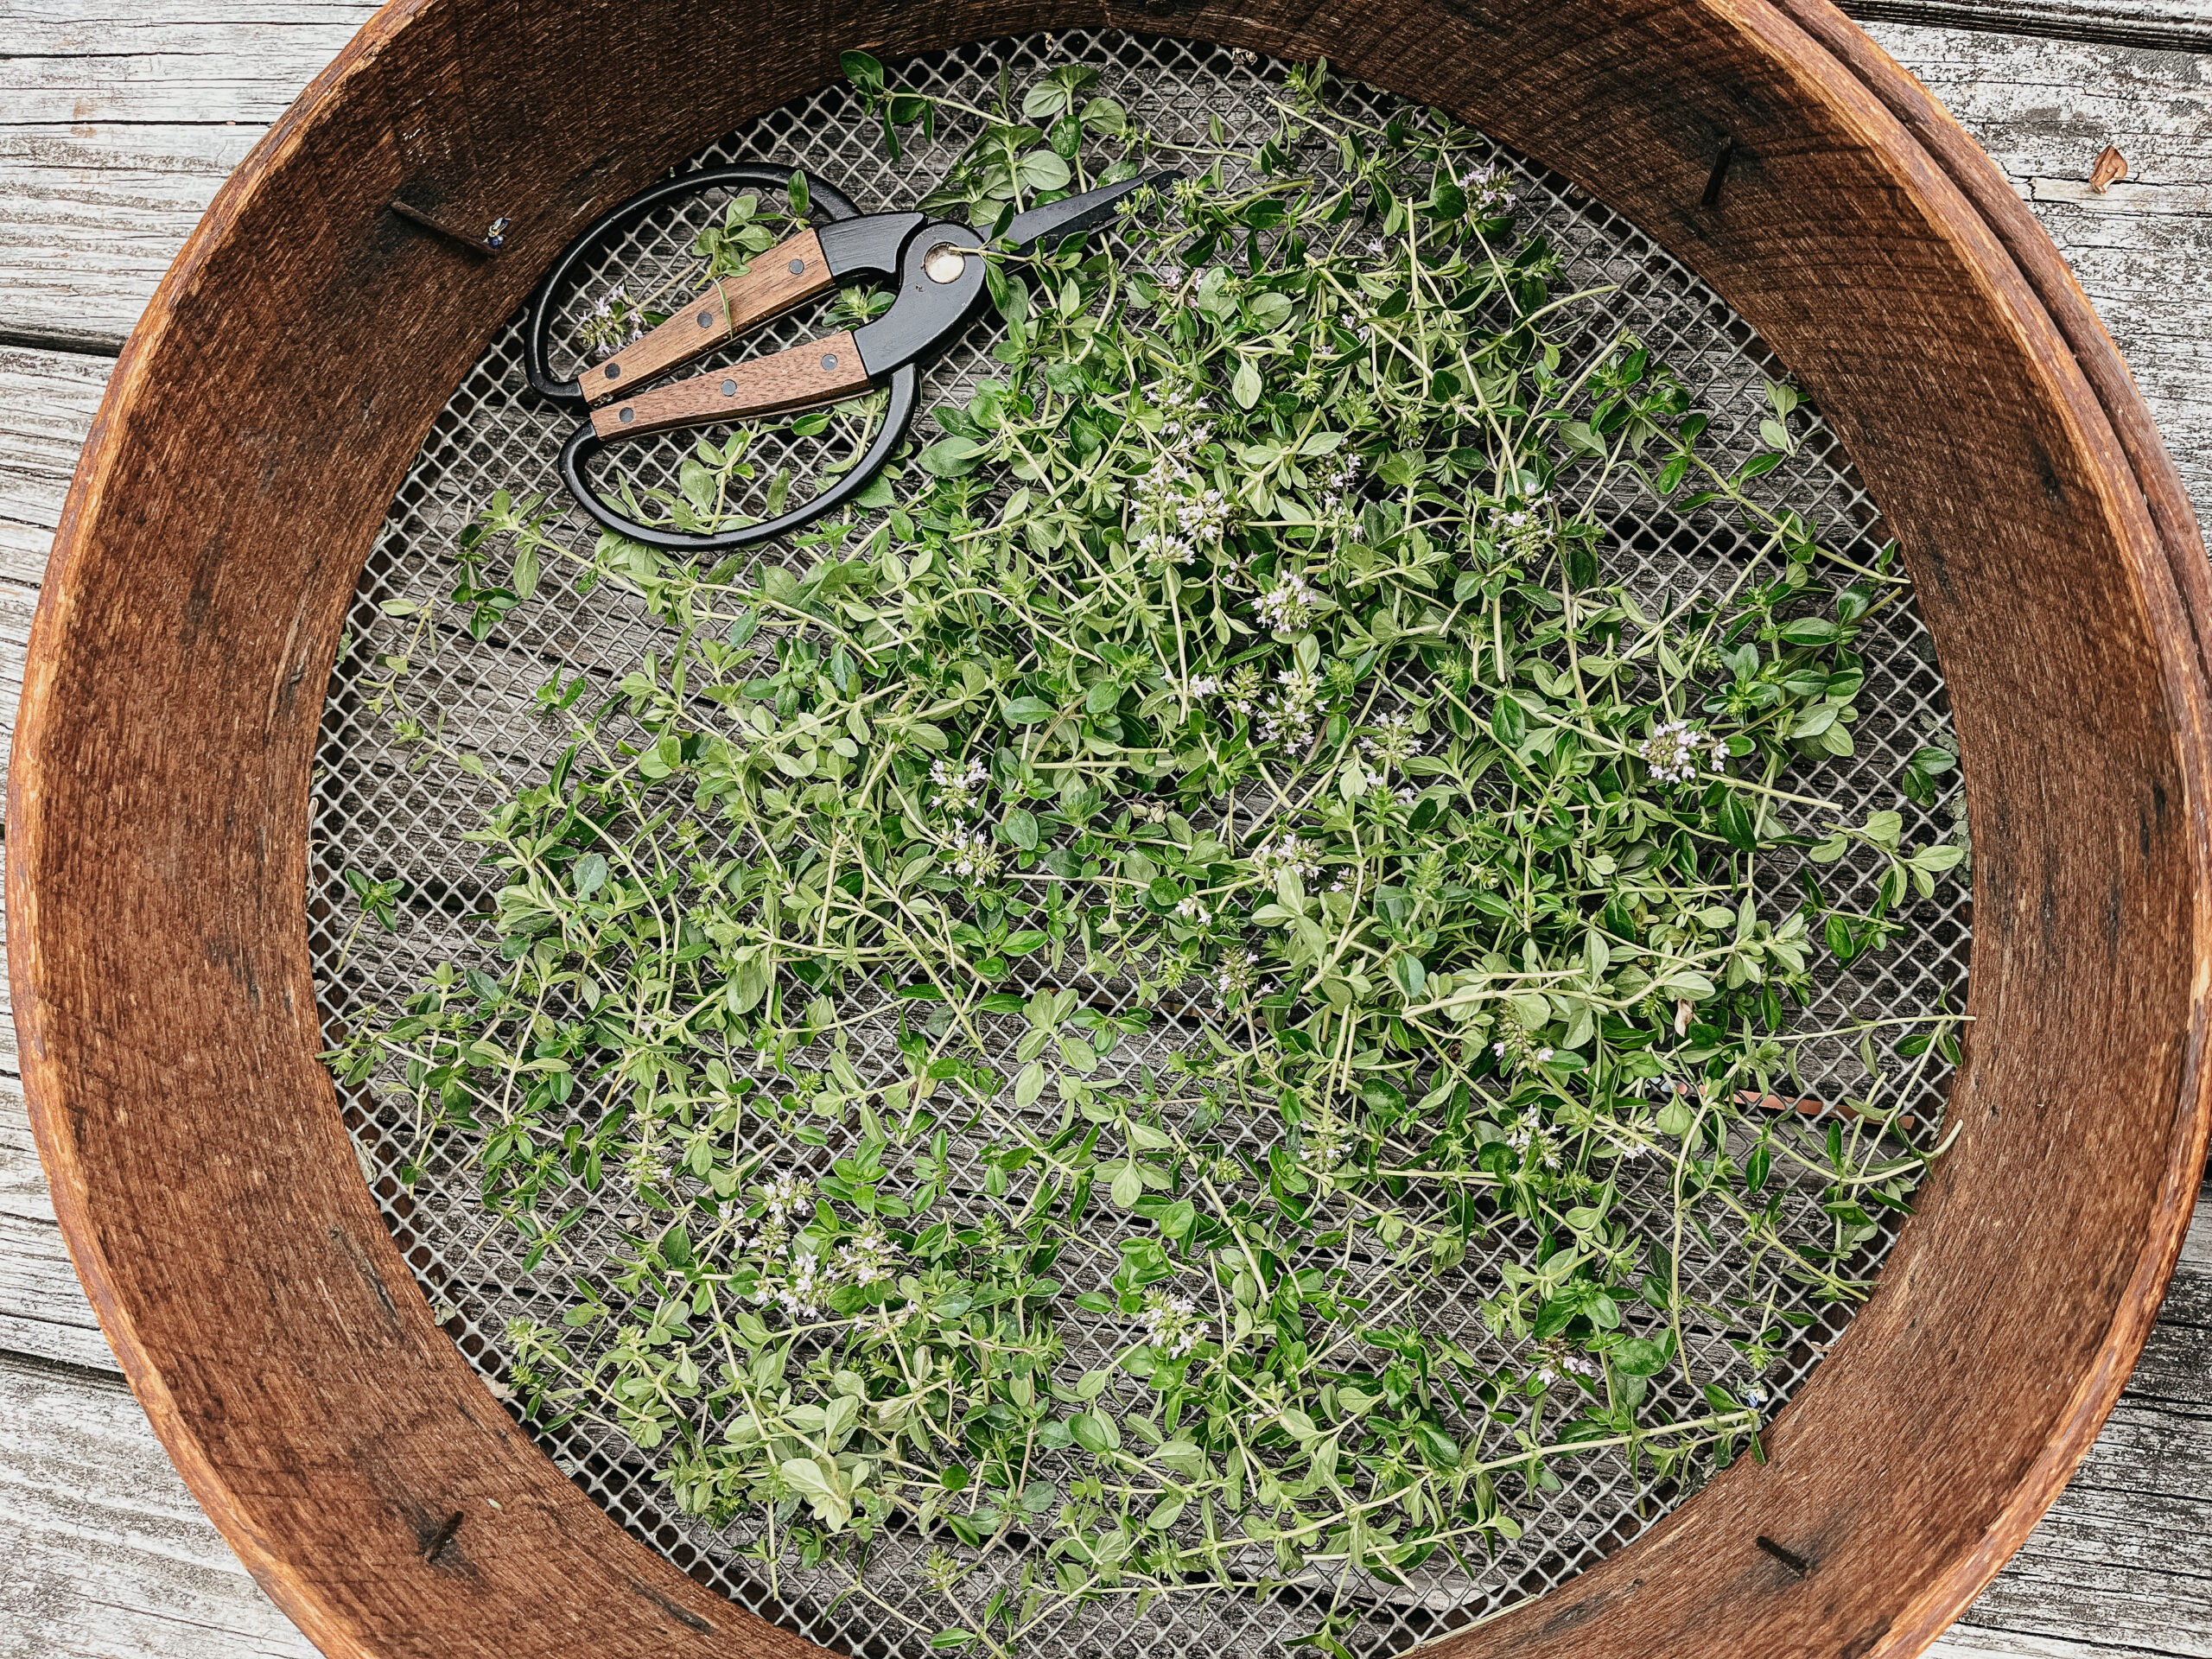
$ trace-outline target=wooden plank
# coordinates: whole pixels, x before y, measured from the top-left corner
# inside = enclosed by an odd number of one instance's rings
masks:
[[[1993,32],[2009,36],[2038,36],[2164,50],[2212,51],[2212,17],[2198,0],[1841,0],[1841,9],[1864,24],[1889,22]]]
[[[358,0],[228,0],[212,7],[171,0],[87,9],[67,0],[11,0],[0,19],[0,338],[117,352],[175,252],[221,183],[261,133],[376,9]]]
[[[15,707],[21,695],[25,652],[39,582],[79,451],[88,432],[113,363],[108,358],[67,352],[0,346],[0,778],[11,750]]]
[[[1998,162],[2052,234],[2128,361],[2203,521],[2212,522],[2212,400],[2202,392],[2212,365],[2204,297],[2212,285],[2212,124],[2202,118],[2212,95],[2212,57],[1877,23],[1868,31],[1943,101]],[[2098,197],[2086,185],[2094,162],[2107,144],[2116,144],[2129,159],[2128,179]]]
[[[0,128],[0,339],[60,345],[112,354],[119,349],[170,261],[222,182],[264,130],[259,124],[99,127],[81,124]]]
[[[10,1007],[0,1009],[0,1355],[24,1356],[119,1379],[121,1372],[79,1283],[59,1231],[47,1179],[39,1160],[19,1074],[19,1059]],[[5,976],[0,976],[0,1006],[9,1002]],[[0,921],[0,945],[4,945],[4,923]],[[9,734],[0,726],[0,742]]]
[[[62,351],[0,346],[0,408],[7,411],[0,424],[0,520],[51,531],[58,523],[64,496],[112,366],[105,358]],[[26,573],[33,582],[41,575],[42,571]]]
[[[2212,1656],[2212,1568],[2204,1545],[2212,1534],[2212,1185],[2202,1194],[2156,1329],[2125,1395],[2084,1465],[2024,1547],[2010,1560],[1967,1616],[1929,1652],[1938,1659],[2005,1656],[2019,1659],[2132,1659],[2135,1656]]]
[[[264,125],[282,113],[308,80],[335,56],[376,8],[355,0],[232,0],[213,6],[181,0],[86,6],[70,0],[12,0],[0,17],[0,99],[10,125],[47,124],[61,127],[112,123],[207,123],[211,119]]]
[[[265,1598],[204,1516],[148,1428],[143,1413],[120,1381],[0,1356],[0,1651],[24,1659],[161,1655],[163,1659],[316,1659],[315,1649]]]

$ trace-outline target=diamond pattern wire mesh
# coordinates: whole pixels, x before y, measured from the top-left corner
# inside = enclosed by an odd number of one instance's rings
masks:
[[[496,785],[404,746],[372,702],[385,656],[410,657],[410,702],[454,742],[512,778],[541,778],[561,747],[531,714],[533,690],[552,675],[584,675],[602,696],[653,646],[655,628],[630,599],[607,588],[580,594],[557,573],[483,645],[390,607],[436,599],[451,582],[453,539],[499,487],[561,499],[553,460],[575,417],[533,400],[520,373],[518,327],[508,327],[452,397],[394,502],[364,572],[325,715],[314,797],[309,903],[313,950],[332,1040],[373,1005],[391,1010],[435,963],[481,960],[493,888],[464,836],[498,797]],[[506,1321],[518,1315],[556,1324],[572,1275],[610,1259],[645,1214],[620,1180],[592,1196],[571,1260],[524,1272],[521,1244],[483,1210],[459,1149],[423,1144],[403,1108],[364,1089],[347,1102],[362,1170],[441,1321],[497,1393],[505,1394]],[[948,1537],[891,1534],[876,1548],[860,1594],[838,1573],[743,1559],[758,1524],[743,1519],[720,1532],[679,1513],[646,1457],[613,1433],[576,1423],[537,1437],[558,1465],[633,1534],[700,1580],[775,1622],[848,1655],[917,1654],[950,1617],[920,1581],[921,1557]],[[1545,236],[1566,262],[1560,291],[1594,289],[1575,350],[1586,361],[1628,329],[1692,385],[1724,466],[1756,453],[1763,378],[1780,372],[1747,327],[1719,297],[1618,216],[1562,180],[1502,150],[1494,160],[1514,175],[1522,234]],[[1398,1586],[1365,1579],[1352,1643],[1362,1654],[1395,1652],[1550,1588],[1635,1536],[1688,1492],[1600,1454],[1560,1465],[1560,1489],[1516,1495],[1523,1536],[1484,1563],[1417,1568]],[[1167,139],[1201,143],[1216,120],[1231,143],[1255,143],[1273,125],[1282,66],[1209,46],[1103,33],[999,41],[900,67],[909,86],[988,102],[1002,67],[1017,91],[1053,61],[1099,63],[1135,123]],[[1947,702],[1929,639],[1907,600],[1878,614],[1858,641],[1868,671],[1854,754],[1801,771],[1798,790],[1865,810],[1895,804],[1897,776],[1915,748],[1948,739]],[[894,164],[842,86],[760,118],[692,165],[755,158],[808,167],[871,211],[908,205],[940,176],[971,130],[958,120]],[[1328,1599],[1317,1582],[1255,1599],[1163,1597],[1140,1615],[1124,1599],[1083,1609],[1032,1637],[1027,1650],[1057,1658],[1116,1650],[1286,1652]],[[1964,865],[1933,899],[1909,904],[1897,942],[1846,969],[1825,966],[1800,1030],[1962,1005],[1968,936]],[[1757,1381],[1774,1409],[1816,1364],[1849,1314],[1761,1274],[1751,1255],[1687,1239],[1682,1273],[1702,1310],[1688,1326],[1700,1372],[1744,1389],[1754,1375],[1728,1340],[1749,1333],[1738,1313],[1766,1297],[1802,1325]],[[1675,514],[1623,491],[1599,505],[1613,534],[1607,571],[1647,605],[1727,586],[1745,552],[1738,531],[1708,513]],[[1864,563],[1883,541],[1878,517],[1831,434],[1815,419],[1796,455],[1764,480],[1770,501],[1808,513],[1844,556]],[[563,329],[619,280],[640,302],[664,284],[682,294],[686,249],[719,200],[642,226],[578,290]],[[1475,1310],[1512,1237],[1503,1233],[1427,1285],[1408,1310],[1424,1326],[1495,1355]],[[1836,1101],[1868,1087],[1853,1039],[1809,1045],[1799,1078],[1809,1100]],[[409,884],[397,932],[363,925],[340,876],[348,868]],[[987,323],[931,372],[925,404],[957,398],[991,368]],[[799,1168],[813,1158],[803,1103],[789,1097],[747,1133]],[[1115,1050],[1105,1073],[1128,1077],[1191,1033],[1173,1021]],[[1663,1171],[1625,1178],[1624,1211],[1650,1232],[1669,1215]],[[1035,1556],[1004,1548],[971,1566],[962,1592],[976,1605]],[[1850,859],[1820,872],[1838,904],[1865,912],[1879,872]],[[1908,1083],[1919,1138],[1932,1135],[1947,1077],[1936,1066]],[[904,1075],[881,1020],[852,1058],[871,1081]],[[1905,808],[1910,838],[1963,833],[1956,791],[1931,814]],[[853,436],[791,440],[779,460],[803,478]],[[642,482],[670,482],[687,439],[623,459]],[[1777,917],[1795,902],[1796,870],[1783,858],[1764,871],[1763,912]],[[776,350],[825,326],[817,306],[757,336],[750,350]],[[1401,106],[1389,94],[1344,85],[1338,105],[1369,118]],[[1092,1007],[1127,1007],[1129,984],[1076,981]],[[1817,1189],[1797,1192],[1797,1236],[1818,1231]],[[1677,1376],[1659,1391],[1683,1415],[1700,1408]],[[944,1203],[984,1214],[980,1178]],[[1853,1265],[1872,1272],[1894,1235],[1885,1229]],[[572,510],[563,532],[588,548],[590,527]],[[425,1171],[411,1190],[394,1173],[411,1159]],[[1100,1222],[1101,1248],[1111,1257],[1115,1223]],[[1009,1049],[1021,1022],[998,1016]]]

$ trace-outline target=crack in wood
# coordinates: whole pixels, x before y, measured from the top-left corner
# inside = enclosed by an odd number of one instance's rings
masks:
[[[2212,50],[2212,20],[2197,7],[2173,3],[2088,4],[2075,0],[1842,0],[1841,10],[1861,22],[1878,22],[2169,51],[2199,53]]]

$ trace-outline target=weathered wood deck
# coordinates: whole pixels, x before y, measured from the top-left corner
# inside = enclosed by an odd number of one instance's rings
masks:
[[[0,769],[4,767],[31,612],[69,476],[116,353],[173,254],[232,166],[373,9],[346,0],[145,0],[97,10],[83,0],[0,0]],[[2126,353],[2206,522],[2212,517],[2212,0],[1855,0],[1877,38],[1950,105],[2037,208]],[[0,1659],[310,1655],[315,1651],[261,1595],[188,1497],[122,1382],[67,1262],[24,1115],[11,1026],[0,1021]],[[1937,1654],[2078,1659],[2212,1654],[2212,1210],[2202,1208],[2158,1327],[2126,1395],[2072,1486]],[[2085,180],[2107,143],[2128,156],[2128,179],[2097,196]]]

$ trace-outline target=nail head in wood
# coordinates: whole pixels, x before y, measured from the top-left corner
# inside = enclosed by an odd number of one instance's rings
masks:
[[[1707,208],[1714,207],[1719,201],[1736,146],[1736,140],[1731,136],[1724,140],[1717,154],[1700,198],[1700,207]]]
[[[453,227],[397,197],[394,197],[386,204],[389,209],[402,218],[471,251],[488,256],[497,256],[504,244],[504,235],[495,238],[480,238]]]
[[[1798,1577],[1805,1577],[1811,1570],[1811,1564],[1805,1558],[1789,1549],[1772,1538],[1759,1534],[1754,1540],[1756,1548],[1779,1562]]]
[[[463,1522],[465,1516],[462,1511],[455,1510],[451,1512],[426,1541],[422,1551],[423,1560],[432,1563],[452,1540]]]

